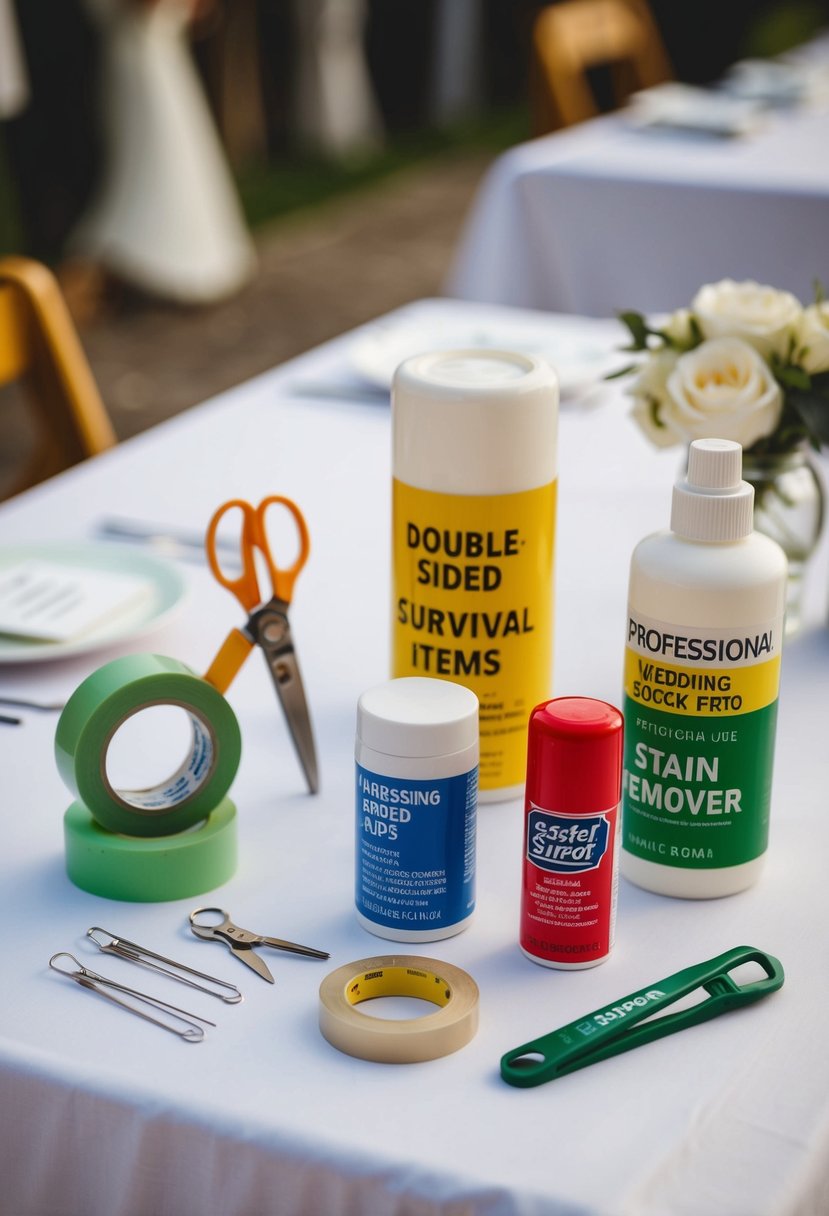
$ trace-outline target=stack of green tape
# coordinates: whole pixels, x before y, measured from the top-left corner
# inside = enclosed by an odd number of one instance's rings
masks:
[[[58,770],[76,799],[64,815],[67,874],[83,890],[112,899],[140,902],[174,900],[202,893],[226,882],[237,869],[236,806],[226,795],[238,768],[241,752],[240,726],[230,705],[218,691],[176,659],[144,654],[124,657],[104,665],[85,680],[67,702],[58,723],[55,744]],[[110,742],[121,725],[134,714],[155,705],[177,705],[187,712],[192,728],[192,747],[178,770],[161,784],[141,790],[114,789],[107,776],[106,757]]]

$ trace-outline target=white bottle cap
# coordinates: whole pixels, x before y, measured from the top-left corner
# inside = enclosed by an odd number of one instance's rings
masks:
[[[741,478],[742,466],[742,449],[740,444],[731,440],[711,438],[695,440],[690,444],[686,477],[674,486],[670,528],[676,534],[688,540],[719,542],[735,541],[750,534],[753,529],[754,488]]]
[[[540,357],[503,350],[465,349],[426,353],[409,358],[396,369],[392,388],[393,456],[394,477],[419,489],[460,494],[509,494],[546,485],[557,476],[558,381],[552,366]]]
[[[357,734],[362,743],[372,750],[392,756],[418,758],[451,754],[478,744],[478,698],[473,692],[453,682],[422,677],[401,677],[377,686],[364,692],[359,699],[357,714]]]

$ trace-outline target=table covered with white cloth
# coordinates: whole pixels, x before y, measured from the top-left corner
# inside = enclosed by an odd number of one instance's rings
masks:
[[[829,1053],[823,1044],[821,1011],[829,1004],[829,947],[824,906],[829,835],[826,732],[829,666],[825,545],[810,568],[804,628],[784,649],[769,863],[757,886],[729,899],[695,902],[667,899],[621,883],[616,948],[604,966],[563,973],[534,965],[517,948],[523,809],[518,801],[479,807],[477,909],[468,930],[440,943],[398,945],[366,934],[354,916],[354,723],[358,694],[389,676],[390,414],[386,404],[306,394],[301,386],[348,376],[348,335],[237,388],[0,507],[0,543],[89,539],[104,512],[172,522],[198,532],[224,499],[280,493],[299,501],[311,526],[312,556],[295,590],[291,617],[317,733],[322,792],[309,797],[266,671],[254,656],[229,690],[243,735],[242,762],[230,794],[238,806],[240,859],[236,876],[213,893],[165,904],[118,903],[75,889],[64,873],[61,817],[70,800],[53,763],[54,716],[27,714],[23,726],[0,728],[4,808],[0,895],[4,926],[0,1015],[0,1209],[12,1216],[347,1216],[702,1216],[807,1216],[829,1208]],[[556,555],[555,694],[582,694],[620,703],[629,553],[642,534],[666,525],[678,454],[653,451],[631,421],[618,385],[563,403],[560,421],[560,493]],[[533,1089],[511,1089],[498,1075],[502,1053],[685,967],[745,943],[780,957],[787,973],[784,988],[756,1004]],[[387,1066],[341,1055],[321,1037],[317,1024],[319,983],[331,967],[385,953],[429,955],[469,971],[480,987],[480,1028],[466,1048],[428,1063]],[[167,982],[167,998],[218,1022],[203,1043],[190,1045],[110,1006],[48,970],[50,955],[65,949],[104,974],[113,969],[83,938],[94,924],[240,985],[245,1001],[228,1008]],[[153,650],[204,671],[229,629],[240,624],[240,608],[201,565],[187,566],[190,595],[180,615],[153,638],[35,668],[0,668],[0,693],[63,698],[98,664],[127,651]],[[330,964],[267,952],[274,987],[240,966],[223,947],[197,942],[187,929],[188,912],[198,904],[220,904],[247,928],[330,950]],[[153,990],[153,975],[121,963],[123,982]],[[608,346],[621,336],[609,321]]]
[[[624,111],[510,149],[494,162],[474,199],[446,285],[447,294],[464,299],[601,316],[621,310],[668,311],[688,305],[700,284],[725,278],[750,279],[788,290],[808,303],[815,278],[826,277],[825,245],[829,231],[829,107],[776,112],[750,133],[731,140],[635,128]]]

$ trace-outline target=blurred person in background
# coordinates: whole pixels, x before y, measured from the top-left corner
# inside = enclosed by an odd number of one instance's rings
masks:
[[[28,78],[22,50],[15,11],[10,0],[0,0],[0,118],[8,118],[19,112],[27,104],[29,96]]]
[[[188,24],[208,6],[211,0],[85,0],[86,8],[98,27],[101,47],[100,107],[103,123],[102,170],[94,198],[69,237],[67,247],[71,254],[121,281],[148,294],[184,304],[208,304],[234,293],[249,279],[255,264],[254,251],[223,151],[188,45]]]

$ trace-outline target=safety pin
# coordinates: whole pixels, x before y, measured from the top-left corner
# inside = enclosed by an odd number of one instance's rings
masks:
[[[206,1032],[196,1022],[215,1027],[216,1024],[198,1015],[174,1006],[155,997],[127,987],[87,969],[69,952],[58,952],[49,959],[50,968],[130,1012],[190,1042],[201,1042]],[[188,1028],[182,1031],[160,1019],[156,1018],[106,990],[112,989],[167,1014],[172,1022],[182,1024]],[[70,959],[77,969],[68,969],[57,964],[57,959]]]
[[[784,981],[784,972],[779,960],[754,948],[737,947],[698,965],[687,968],[509,1052],[502,1057],[500,1064],[502,1079],[515,1086],[530,1088],[717,1016],[734,1008],[751,1003],[780,988]],[[728,974],[742,964],[757,962],[767,977],[741,986]],[[700,988],[707,996],[691,1006],[671,1011],[672,1006]]]
[[[140,965],[176,980],[227,1003],[239,1003],[243,998],[239,989],[230,983],[226,982],[161,955],[124,938],[120,938],[103,928],[94,926],[87,930],[87,935],[103,953],[109,953]],[[194,976],[226,991],[216,991],[187,979],[186,975]],[[102,934],[111,940],[103,942],[95,934]],[[157,965],[161,963],[168,967]]]

